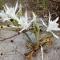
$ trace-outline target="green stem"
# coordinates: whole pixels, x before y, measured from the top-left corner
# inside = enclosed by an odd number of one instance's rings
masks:
[[[30,41],[32,41],[28,34],[25,32],[24,33],[27,37],[29,40]]]

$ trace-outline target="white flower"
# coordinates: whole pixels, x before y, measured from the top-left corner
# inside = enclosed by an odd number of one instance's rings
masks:
[[[0,11],[0,16],[3,20],[4,21],[11,19],[14,19],[19,21],[18,16],[17,18],[16,13],[18,6],[18,1],[15,6],[16,7],[8,7],[5,3],[4,10]]]
[[[59,24],[57,22],[59,18],[58,16],[54,21],[51,20],[51,16],[49,12],[49,19],[48,24],[47,26],[41,18],[41,20],[43,24],[47,29],[47,30],[45,31],[50,32],[52,33],[54,37],[59,38],[55,33],[52,32],[55,31],[60,31],[60,28],[58,26]]]
[[[53,22],[51,19],[51,15],[49,13],[49,20],[48,24],[47,31],[52,31],[50,30],[56,31],[60,31],[60,27],[59,29],[58,26],[60,24],[56,23],[58,21],[59,17],[57,17]]]
[[[24,31],[23,30],[27,30],[31,25],[32,23],[35,19],[34,13],[33,15],[33,19],[31,20],[29,20],[27,14],[27,10],[25,13],[25,16],[20,17],[20,24],[22,29],[20,32]]]

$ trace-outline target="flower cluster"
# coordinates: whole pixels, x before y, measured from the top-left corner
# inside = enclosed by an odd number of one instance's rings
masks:
[[[25,14],[25,15],[18,17],[17,12],[23,9],[22,8],[21,3],[20,6],[19,10],[17,10],[19,6],[18,5],[18,1],[15,6],[16,7],[8,7],[5,3],[4,8],[5,9],[0,11],[0,16],[3,22],[7,21],[5,20],[10,21],[12,19],[17,21],[19,25],[20,29],[21,28],[20,32],[21,32],[28,29],[28,28],[33,25],[31,24],[35,22],[35,25],[37,20],[36,18],[37,18],[35,14],[33,13],[35,12],[32,12],[33,18],[29,20],[28,15],[26,14],[28,14],[26,9]],[[50,32],[54,37],[59,38],[53,31],[60,31],[60,28],[58,26],[59,24],[57,22],[59,18],[58,16],[53,22],[51,19],[51,14],[49,12],[49,19],[48,24],[47,26],[41,17],[40,20],[41,22],[42,20],[42,24],[47,28],[46,31],[46,32]],[[15,26],[14,25],[14,27],[15,27]]]
[[[23,16],[18,17],[17,13],[16,12],[18,8],[18,1],[15,6],[16,7],[9,7],[5,4],[4,8],[5,9],[0,11],[0,16],[3,22],[7,21],[5,20],[10,21],[10,19],[16,20],[20,26],[20,28],[22,28],[20,32],[21,32],[26,29],[28,29],[30,25],[31,25],[34,20],[34,17],[33,19],[29,21],[27,14],[27,11],[25,11],[25,15]],[[22,11],[22,7],[20,3],[20,7],[18,11],[18,13],[21,9]],[[16,27],[14,26],[13,26],[11,27]]]

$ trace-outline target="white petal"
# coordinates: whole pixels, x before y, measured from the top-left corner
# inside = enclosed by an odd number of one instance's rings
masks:
[[[15,8],[15,13],[18,7],[18,2],[17,0]]]
[[[42,59],[43,60],[43,47],[41,45],[41,49]]]
[[[22,5],[20,4],[19,8],[18,13],[22,12]]]
[[[26,20],[28,20],[28,16],[27,9],[25,12],[25,16]]]
[[[9,10],[9,8],[5,3],[4,8],[5,12],[7,10]]]
[[[59,38],[55,33],[51,32],[55,38],[59,39]]]
[[[22,8],[22,5],[20,3],[20,8],[19,8],[21,12]]]
[[[3,10],[0,14],[0,16],[3,22],[10,19],[4,12]]]
[[[20,32],[20,33],[26,29],[24,28],[18,32]]]
[[[34,18],[35,17],[36,19],[36,16],[34,12],[32,12]]]
[[[51,15],[49,11],[49,23],[51,19]]]
[[[58,17],[53,21],[56,23],[58,21],[59,17]]]
[[[7,15],[3,12],[0,12],[0,17],[3,17]]]
[[[41,17],[40,20],[41,20],[43,25],[46,27],[47,27],[47,26],[43,20],[42,19]]]

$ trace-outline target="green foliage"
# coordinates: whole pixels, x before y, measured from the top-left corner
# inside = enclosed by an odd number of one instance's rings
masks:
[[[47,9],[48,7],[48,0],[37,0],[37,5],[38,5],[43,9]]]
[[[0,9],[2,9],[5,1],[4,0],[0,0]]]
[[[47,9],[48,7],[48,0],[42,0],[43,2],[43,8]]]
[[[10,21],[11,21],[14,26],[19,26],[18,21],[16,20],[11,19]]]

